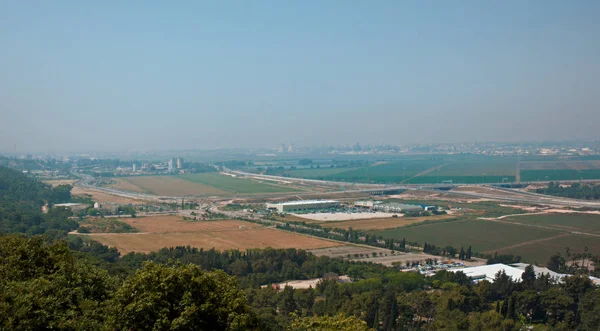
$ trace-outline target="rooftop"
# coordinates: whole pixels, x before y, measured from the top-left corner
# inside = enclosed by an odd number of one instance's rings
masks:
[[[503,269],[507,276],[511,277],[513,281],[517,282],[521,282],[521,277],[524,271],[518,268],[502,264],[493,264],[491,265],[487,265],[457,269],[453,269],[448,271],[455,272],[460,271],[464,273],[469,277],[473,277],[475,281],[487,280],[493,282],[497,273]]]
[[[301,200],[297,201],[292,201],[277,203],[271,203],[271,205],[302,205],[320,203],[339,203],[339,201],[333,200]]]

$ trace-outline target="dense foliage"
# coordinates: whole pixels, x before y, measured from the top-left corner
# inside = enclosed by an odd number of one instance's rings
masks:
[[[53,188],[50,186],[35,180],[17,171],[0,166],[0,233],[26,233],[32,235],[46,233],[51,230],[55,230],[52,235],[64,236],[65,232],[77,228],[77,223],[66,218],[71,215],[70,209],[60,208],[51,208],[46,215],[42,213],[42,206],[47,203],[50,207],[55,203],[70,201],[70,185],[61,185]]]
[[[578,183],[574,183],[569,186],[562,186],[560,183],[550,182],[547,188],[541,188],[536,190],[537,193],[570,198],[579,199],[584,199],[588,200],[593,199],[600,199],[600,185],[590,185]]]

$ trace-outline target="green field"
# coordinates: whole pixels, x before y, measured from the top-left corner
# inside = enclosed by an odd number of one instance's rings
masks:
[[[588,247],[588,252],[593,254],[595,257],[600,251],[600,238],[598,237],[575,235],[568,235],[566,236],[521,246],[507,249],[499,250],[497,254],[512,254],[522,256],[523,262],[534,263],[544,265],[548,260],[550,256],[558,252],[564,257],[566,257],[565,248],[569,247],[572,254],[577,253],[583,253],[585,247]]]
[[[514,222],[552,228],[557,230],[570,231],[575,231],[585,233],[593,233],[600,234],[600,215],[594,214],[580,214],[575,213],[571,214],[552,214],[530,215],[525,215],[507,218],[504,219],[504,221]],[[600,237],[596,240],[600,241]]]
[[[369,166],[323,176],[323,180],[358,182],[391,183],[398,182],[416,175],[427,170],[434,168],[443,164],[443,160],[408,160],[406,161],[396,161]]]
[[[521,182],[546,181],[575,180],[585,179],[583,180],[592,179],[600,179],[600,169],[577,170],[569,169],[562,169],[557,170],[521,170]]]
[[[256,193],[267,193],[290,192],[294,192],[298,191],[297,189],[268,184],[249,179],[242,178],[238,178],[230,176],[212,173],[203,173],[201,174],[180,175],[176,177],[190,182],[212,187],[224,191],[243,194]]]
[[[395,183],[404,182],[414,184],[430,184],[448,181],[467,184],[512,182],[516,181],[518,167],[520,171],[521,181],[576,180],[583,179],[600,179],[600,162],[597,158],[585,159],[575,157],[565,158],[536,156],[532,157],[469,155],[457,154],[450,155],[407,156],[390,160],[373,160],[373,165],[367,167],[353,168],[327,168],[326,164],[322,169],[304,169],[292,170],[288,173],[293,177],[328,180],[334,181],[382,183]]]
[[[443,222],[433,223],[372,232],[372,234],[386,238],[392,238],[399,239],[406,238],[407,241],[422,244],[426,242],[438,246],[445,246],[450,245],[458,248],[471,246],[475,252],[481,252],[490,251],[533,240],[552,237],[560,233],[550,230],[531,228],[525,228],[521,226],[481,220],[463,220],[465,221]]]
[[[490,183],[515,182],[516,176],[484,176],[480,175],[476,176],[446,176],[440,174],[440,177],[434,176],[421,176],[410,179],[407,183],[410,184],[429,184],[442,183],[445,181],[450,181],[455,184],[467,184]]]
[[[315,168],[313,169],[301,169],[286,171],[293,177],[312,179],[322,179],[328,176],[330,176],[345,172],[354,171],[357,168]]]

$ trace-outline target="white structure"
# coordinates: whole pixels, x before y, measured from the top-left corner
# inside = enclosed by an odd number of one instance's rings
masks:
[[[132,165],[132,171],[135,172],[137,171],[137,167],[135,163]]]
[[[87,208],[87,206],[86,204],[76,203],[62,203],[60,204],[54,204],[53,207],[62,207],[69,208],[73,211],[76,211]]]
[[[511,265],[499,264],[487,265],[457,269],[452,269],[447,271],[454,272],[461,271],[473,279],[475,283],[485,280],[490,282],[494,282],[495,276],[499,271],[504,270],[507,276],[511,277],[513,281],[518,282],[522,281],[522,275],[529,264],[523,263],[516,263]],[[533,264],[534,272],[538,278],[543,274],[547,274],[552,278],[556,279],[557,282],[562,282],[564,277],[573,276],[569,274],[563,274],[557,273],[544,267],[538,267]],[[595,284],[600,284],[600,279],[590,276],[590,280]]]
[[[93,208],[95,209],[99,209],[101,208],[101,204],[99,202],[95,202]]]
[[[419,205],[415,205],[396,203],[384,203],[380,204],[375,204],[373,207],[374,210],[378,210],[388,212],[419,212],[423,211],[423,207]]]
[[[336,207],[340,207],[340,202],[333,200],[302,200],[300,201],[294,201],[278,203],[267,203],[266,205],[267,209],[272,209],[276,210],[280,212],[289,212],[309,210],[318,209],[324,209]]]
[[[373,207],[375,203],[374,201],[363,200],[361,201],[355,201],[354,206],[358,207],[367,208],[373,208]]]
[[[453,272],[457,272],[461,271],[467,276],[472,278],[474,282],[479,282],[483,280],[486,280],[493,283],[497,273],[503,270],[512,280],[516,282],[520,282],[524,270],[499,263],[500,264],[486,265],[456,269],[452,269],[447,271]]]
[[[173,158],[171,158],[170,160],[169,158],[168,165],[168,170],[169,172],[173,171],[174,166],[174,162],[175,163]]]
[[[182,169],[183,167],[183,162],[184,162],[182,158],[180,157],[178,158],[177,159],[177,169]]]

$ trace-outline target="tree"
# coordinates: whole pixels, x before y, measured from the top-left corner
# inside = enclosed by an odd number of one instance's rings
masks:
[[[122,286],[116,291],[107,320],[108,327],[114,329],[169,329],[188,330],[207,329],[240,330],[254,329],[257,325],[256,318],[251,312],[243,292],[238,289],[236,280],[222,271],[203,272],[198,266],[181,264],[170,266],[146,262],[140,270],[126,280]]]
[[[536,275],[534,269],[532,265],[528,265],[525,269],[521,277],[522,279],[522,284],[525,289],[530,289],[534,288],[536,279]]]
[[[23,236],[5,236],[0,239],[0,329],[13,330],[70,329],[101,329],[106,299],[110,297],[115,283],[106,271],[76,260],[64,241],[50,245],[46,244],[42,237],[27,238]]]
[[[346,317],[342,314],[339,314],[334,316],[317,316],[300,318],[296,314],[288,330],[301,331],[338,331],[342,330],[355,331],[367,331],[371,330],[365,322],[354,316]]]
[[[561,255],[560,253],[556,253],[550,257],[546,265],[547,268],[553,271],[558,272],[562,271],[565,267],[565,260]]]
[[[293,313],[299,308],[296,302],[296,298],[294,296],[294,289],[290,286],[286,285],[280,295],[279,304],[280,312],[285,315]]]

